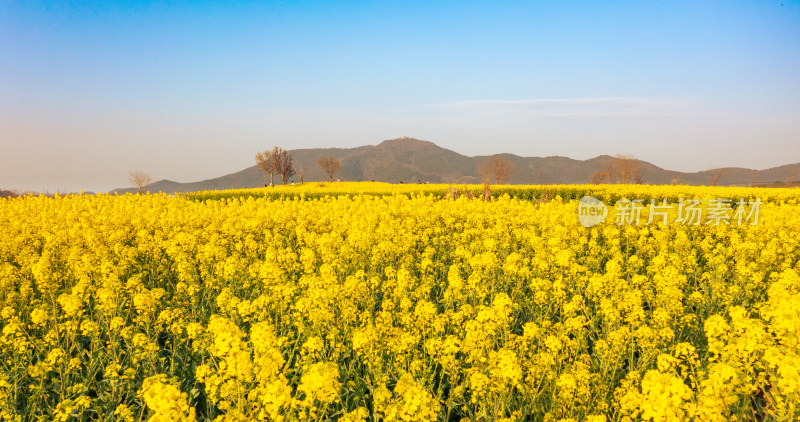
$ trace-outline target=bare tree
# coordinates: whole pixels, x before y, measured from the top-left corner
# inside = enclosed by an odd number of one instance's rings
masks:
[[[641,174],[642,176],[642,171],[641,166],[636,158],[632,155],[618,154],[610,165],[610,172],[616,179],[617,183],[628,184],[638,184],[642,183]]]
[[[590,184],[611,184],[611,171],[598,171],[593,173],[590,177]]]
[[[301,184],[305,183],[304,182],[304,174],[305,170],[304,165],[302,162],[298,162],[299,169],[300,183]]]
[[[269,185],[273,187],[273,175],[275,172],[273,165],[273,161],[271,158],[271,151],[265,151],[261,152],[256,152],[255,159],[257,166],[270,176],[270,180]]]
[[[515,164],[509,159],[500,157],[491,159],[491,169],[493,173],[495,180],[497,184],[507,184],[509,180],[515,169]]]
[[[515,167],[514,163],[510,159],[501,157],[492,157],[481,167],[480,172],[484,184],[487,184],[493,176],[496,184],[506,184],[510,178],[511,174],[513,174]]]
[[[715,168],[717,169],[712,169],[708,171],[709,181],[711,186],[718,186],[720,180],[722,176],[726,173],[727,169],[723,168]]]
[[[270,185],[273,185],[273,174],[278,173],[281,177],[283,184],[286,184],[289,178],[295,174],[293,159],[291,155],[288,151],[276,146],[270,151],[265,151],[257,153],[255,157],[256,163],[263,170],[270,175]]]
[[[276,173],[280,174],[284,185],[286,184],[290,177],[296,174],[293,159],[289,152],[280,148],[276,147],[273,151],[274,168],[276,169]]]
[[[142,171],[129,171],[129,180],[137,189],[137,194],[142,194],[145,188],[152,183],[152,177]]]
[[[318,166],[326,173],[328,174],[330,183],[334,181],[334,176],[340,169],[340,162],[331,156],[324,156],[318,157],[317,162]]]
[[[487,185],[491,184],[491,180],[492,176],[490,168],[487,162],[482,165],[479,169],[480,179],[482,184]]]
[[[491,172],[488,163],[486,163],[479,168],[480,182],[483,186],[483,197],[484,201],[491,201],[491,190],[490,186],[491,182]]]

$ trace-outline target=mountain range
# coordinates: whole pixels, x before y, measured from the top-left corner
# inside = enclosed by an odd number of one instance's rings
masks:
[[[338,148],[290,149],[297,170],[303,164],[305,181],[318,181],[327,180],[327,175],[316,165],[317,157],[330,155],[341,162],[341,168],[335,178],[347,181],[377,181],[395,183],[414,183],[418,182],[462,184],[480,183],[479,169],[490,157],[504,157],[513,162],[515,167],[509,183],[514,184],[587,184],[594,173],[606,171],[616,158],[605,154],[583,161],[560,156],[540,157],[523,157],[511,154],[498,154],[490,156],[466,156],[438,146],[434,143],[407,137],[383,141],[377,145],[370,145],[347,149]],[[763,170],[734,167],[696,172],[682,172],[663,169],[646,161],[636,160],[641,170],[641,182],[649,184],[709,185],[715,173],[722,172],[718,185],[796,185],[800,177],[800,162]],[[201,181],[184,183],[167,180],[158,180],[147,187],[149,191],[182,192],[221,189],[229,189],[264,186],[270,179],[256,165],[234,173]],[[135,192],[134,188],[120,188],[116,192]],[[280,177],[275,174],[274,182],[279,185]],[[299,183],[299,174],[290,179]]]

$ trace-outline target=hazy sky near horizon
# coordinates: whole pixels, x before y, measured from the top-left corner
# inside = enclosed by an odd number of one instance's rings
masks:
[[[254,152],[278,145],[284,148],[355,147],[404,136],[427,140],[468,156],[508,152],[524,156],[566,156],[582,160],[602,154],[626,153],[668,169],[694,171],[723,166],[767,168],[800,161],[800,1],[631,1],[341,2],[337,1],[229,2],[67,2],[0,0],[0,187],[46,191],[102,191],[128,186],[127,171],[141,169],[157,179],[191,182],[231,173],[252,165]]]

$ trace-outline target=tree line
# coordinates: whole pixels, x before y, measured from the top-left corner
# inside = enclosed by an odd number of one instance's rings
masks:
[[[299,167],[300,183],[304,181],[303,163],[296,163],[288,151],[276,146],[272,150],[259,152],[255,156],[255,163],[270,177],[269,186],[274,186],[273,178],[276,173],[280,176],[285,185],[288,179],[297,174],[295,166]],[[479,170],[483,184],[491,184],[492,180],[497,184],[507,184],[515,168],[514,163],[507,158],[499,157],[494,157],[487,160]],[[317,157],[317,165],[328,175],[329,181],[333,182],[335,175],[341,168],[341,163],[331,155]]]
[[[283,184],[287,183],[292,176],[299,175],[300,183],[303,183],[306,169],[303,163],[295,160],[289,151],[276,146],[271,150],[262,151],[255,154],[255,161],[258,167],[265,173],[269,175],[269,186],[274,186],[274,176],[279,175]],[[611,159],[605,168],[592,174],[589,179],[590,184],[608,184],[612,183],[633,184],[643,183],[641,162],[631,155],[618,155]],[[491,184],[508,184],[515,170],[515,163],[506,157],[490,157],[478,169],[481,183],[487,186]],[[341,170],[341,162],[330,155],[317,157],[316,165],[328,176],[329,181],[333,182],[336,174]],[[129,180],[137,189],[137,193],[143,193],[144,189],[152,183],[152,178],[147,174],[141,171],[130,171]],[[717,186],[726,169],[713,169],[708,171],[710,179],[710,185]]]
[[[304,182],[304,178],[305,168],[303,162],[295,162],[292,156],[288,151],[276,146],[272,150],[259,152],[255,156],[255,161],[257,165],[263,171],[270,176],[269,186],[274,186],[273,181],[274,174],[280,175],[283,184],[285,185],[291,176],[299,175],[301,184]],[[330,181],[332,182],[336,173],[340,170],[341,166],[339,161],[329,155],[318,157],[317,164],[328,176]]]

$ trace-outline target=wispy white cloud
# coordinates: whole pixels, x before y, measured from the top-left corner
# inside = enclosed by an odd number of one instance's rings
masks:
[[[520,115],[525,117],[575,119],[615,117],[652,117],[697,114],[697,100],[690,98],[654,98],[632,97],[591,97],[587,98],[570,98],[566,99],[552,98],[514,100],[492,99],[467,100],[427,105],[425,107],[453,113]]]
[[[653,99],[630,97],[607,97],[603,98],[585,98],[563,99],[548,98],[544,99],[509,100],[495,99],[467,100],[429,105],[432,107],[450,109],[485,108],[501,108],[505,107],[522,108],[548,107],[557,106],[565,107],[602,106],[631,106],[648,104],[653,102]]]

